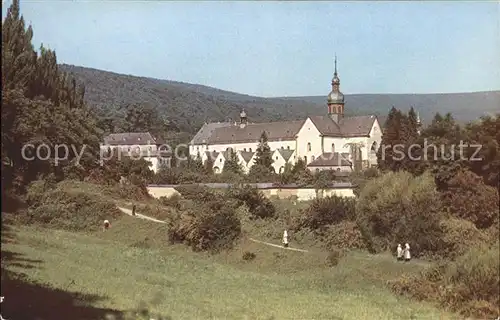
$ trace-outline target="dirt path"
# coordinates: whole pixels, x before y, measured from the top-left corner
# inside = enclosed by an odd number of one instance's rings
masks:
[[[251,238],[248,239],[254,242],[264,244],[266,245],[275,247],[283,249],[295,251],[302,252],[309,252],[308,250],[298,249],[299,248],[285,247],[281,246],[283,245],[278,245],[262,241],[261,241]]]
[[[150,217],[137,213],[136,212],[135,217],[159,223],[167,223],[164,221],[160,220]],[[121,207],[118,206],[118,210],[119,208],[122,212],[131,216],[133,216],[132,214],[132,210],[130,209],[125,208]]]
[[[309,251],[301,249],[295,248],[290,247],[286,248],[281,245],[278,245],[262,241],[261,241],[251,238],[248,239],[254,242],[259,243],[270,246],[286,250],[289,250],[301,252],[309,252]],[[167,223],[164,221],[160,220],[147,216],[137,213],[136,212],[135,217],[151,221],[158,223]],[[131,216],[134,216],[132,215],[132,211],[133,210],[122,207],[118,207],[122,212]]]

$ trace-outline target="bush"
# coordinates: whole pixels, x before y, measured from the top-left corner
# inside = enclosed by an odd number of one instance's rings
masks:
[[[272,202],[261,192],[258,189],[247,186],[242,188],[238,188],[230,190],[228,196],[234,198],[243,203],[247,206],[249,211],[253,217],[262,218],[266,218],[275,216],[276,210]]]
[[[475,245],[488,242],[488,235],[477,229],[473,223],[467,220],[461,219],[452,218],[441,221],[440,226],[443,230],[443,234],[440,251],[440,255],[449,258],[454,258],[465,253],[467,250]]]
[[[451,179],[447,182],[447,190],[442,193],[443,202],[448,212],[455,217],[468,220],[475,224],[477,228],[482,229],[490,227],[497,221],[500,214],[498,206],[499,200],[498,191],[493,187],[485,185],[482,178],[469,171],[460,171]]]
[[[495,245],[488,247],[482,245],[471,248],[454,262],[442,263],[437,265],[433,268],[418,275],[410,277],[406,276],[390,284],[392,290],[400,294],[405,294],[420,300],[436,301],[442,306],[455,312],[459,312],[468,317],[476,317],[485,319],[498,317],[500,310],[498,303],[500,296],[500,271],[498,267],[500,263],[500,257],[498,253],[500,249],[498,240]]]
[[[31,204],[27,212],[27,218],[29,223],[41,223],[60,228],[78,231],[79,230],[96,230],[102,227],[103,220],[107,219],[111,221],[115,218],[123,215],[113,202],[105,200],[96,196],[87,194],[83,192],[67,191],[55,189],[46,192],[40,197],[34,195],[35,191],[31,190],[30,200]]]
[[[125,199],[136,201],[140,201],[145,200],[151,198],[145,184],[142,183],[137,185],[133,184],[115,184],[112,189],[115,195],[120,198]]]
[[[370,252],[379,252],[394,247],[399,243],[410,242],[413,256],[417,257],[421,255],[439,251],[439,242],[443,235],[439,223],[444,215],[441,213],[442,207],[439,196],[435,186],[433,177],[428,173],[415,177],[406,172],[391,172],[368,182],[362,191],[356,206],[356,221]]]
[[[248,261],[254,260],[256,256],[256,254],[252,252],[246,251],[245,251],[242,257],[243,260]]]
[[[213,191],[208,187],[200,185],[186,185],[182,186],[178,186],[174,189],[181,194],[183,198],[191,200],[198,202],[207,202],[212,200],[216,197]]]
[[[366,247],[363,237],[356,223],[351,221],[343,221],[339,223],[332,225],[328,227],[325,233],[325,241],[328,248],[355,249],[365,249]]]
[[[178,194],[174,194],[168,197],[163,196],[159,198],[160,203],[165,206],[168,206],[175,209],[180,210],[182,207],[182,197]]]
[[[296,226],[297,230],[304,228],[308,228],[314,230],[324,228],[331,224],[338,223],[345,220],[351,220],[355,219],[355,202],[353,199],[335,196],[328,197],[315,199],[304,213],[302,218],[299,221],[299,225]]]
[[[235,240],[241,235],[241,224],[239,220],[236,216],[233,207],[229,206],[225,206],[216,211],[209,208],[201,208],[197,210],[190,209],[179,216],[170,223],[169,238],[172,243],[184,243],[190,246],[195,251],[217,251],[232,247]]]
[[[334,249],[329,252],[326,259],[326,263],[329,267],[333,267],[337,265],[338,265],[339,262],[343,255],[342,251]]]

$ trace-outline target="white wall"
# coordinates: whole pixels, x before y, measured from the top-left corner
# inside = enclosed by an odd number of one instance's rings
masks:
[[[157,151],[157,146],[155,145],[126,145],[114,146],[102,144],[100,146],[101,150],[106,151],[107,151],[109,147],[111,150],[119,149],[122,151],[127,152],[131,151],[136,152],[140,150],[143,154],[144,153],[148,151],[155,152]]]
[[[276,173],[280,173],[280,167],[282,171],[283,169],[284,171],[285,164],[287,163],[279,151],[280,150],[275,150],[272,155],[273,160],[273,164],[272,165]],[[291,156],[288,161],[288,163],[295,164],[294,159],[295,151]]]
[[[217,144],[209,145],[190,145],[189,148],[190,153],[192,156],[196,156],[198,152],[202,155],[207,151],[211,152],[215,151],[218,152],[222,152],[227,150],[227,148],[231,148],[236,151],[251,151],[255,152],[258,148],[259,142],[255,141],[256,142],[236,143]],[[268,144],[271,149],[272,150],[280,148],[291,149],[293,150],[295,147],[295,140],[283,140],[279,141],[269,141]]]
[[[285,189],[267,189],[261,190],[266,197],[277,196],[283,195],[279,198],[286,199],[286,196],[296,196],[298,201],[306,201],[310,200],[315,199],[317,194],[315,189],[309,188]],[[163,196],[169,197],[175,194],[180,194],[172,187],[164,187],[148,186],[147,188],[150,195],[156,198],[159,198]],[[353,197],[355,196],[352,188],[338,188],[334,189],[326,189],[321,192],[322,196],[331,196],[335,195],[343,197]]]
[[[382,131],[379,123],[377,119],[374,123],[370,132],[370,136],[367,140],[367,151],[368,155],[367,159],[369,160],[370,165],[376,165],[377,163],[376,153],[372,152],[371,151],[371,147],[374,142],[376,142],[377,147],[377,151],[381,144],[382,138]]]
[[[352,172],[353,170],[354,169],[349,166],[332,166],[328,167],[324,166],[317,167],[313,166],[308,167],[308,168],[312,173],[316,172],[316,168],[317,169],[320,171],[330,170],[334,171],[347,172]],[[341,170],[338,170],[339,169]]]
[[[312,157],[316,158],[322,154],[321,141],[321,137],[319,131],[310,119],[309,117],[304,123],[302,127],[299,131],[297,135],[296,145],[295,150],[296,158],[294,162],[299,158],[307,157],[306,165],[312,161]],[[308,150],[308,143],[312,144],[311,145],[311,151]]]

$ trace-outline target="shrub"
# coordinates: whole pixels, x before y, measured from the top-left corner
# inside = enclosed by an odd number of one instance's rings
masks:
[[[266,218],[275,216],[276,210],[272,202],[267,198],[258,189],[247,186],[242,188],[238,188],[230,190],[228,196],[236,199],[245,204],[248,208],[253,217],[262,218]]]
[[[215,198],[215,195],[210,188],[200,185],[186,185],[182,186],[178,186],[174,189],[181,194],[183,198],[199,202],[207,202]]]
[[[451,179],[447,182],[447,190],[442,193],[442,198],[448,212],[455,217],[468,220],[475,224],[479,229],[487,228],[493,225],[498,219],[499,215],[499,211],[498,207],[499,199],[498,191],[493,187],[485,185],[482,178],[469,171],[460,171]]]
[[[233,207],[226,206],[216,211],[209,208],[201,208],[201,210],[194,210],[190,209],[183,213],[177,218],[170,223],[169,238],[172,243],[180,242],[189,245],[195,251],[219,251],[219,250],[232,247],[233,243],[241,235],[241,224],[239,220],[236,216]]]
[[[442,263],[418,275],[410,277],[406,276],[389,284],[396,293],[408,295],[419,300],[436,301],[442,306],[455,312],[459,312],[468,317],[489,318],[493,319],[500,314],[498,302],[500,298],[500,271],[498,267],[500,263],[499,251],[500,247],[498,240],[495,245],[488,247],[482,245],[471,248],[454,262]]]
[[[159,198],[159,200],[162,205],[171,207],[175,209],[180,210],[182,207],[182,202],[181,204],[182,198],[179,194],[174,194],[168,197],[163,196]]]
[[[352,199],[335,196],[330,196],[323,198],[315,199],[305,211],[302,218],[298,221],[300,222],[296,229],[307,228],[314,230],[327,227],[329,225],[340,222],[344,220],[351,220],[355,218],[355,201]]]
[[[148,191],[146,186],[143,184],[136,185],[134,184],[115,184],[112,189],[114,194],[118,197],[123,199],[127,199],[137,201],[145,200],[146,199],[151,198]]]
[[[366,247],[363,237],[356,223],[351,221],[344,221],[330,226],[326,229],[325,236],[325,241],[328,248],[355,249],[365,249]]]
[[[254,260],[256,256],[256,254],[252,252],[246,251],[245,251],[242,257],[243,260],[248,261]]]
[[[332,249],[328,254],[326,260],[326,264],[330,267],[336,266],[339,262],[343,255],[342,251],[336,249]]]
[[[440,255],[449,258],[454,258],[457,256],[462,255],[472,246],[488,242],[488,235],[477,229],[473,223],[467,220],[461,219],[451,218],[441,221],[440,226],[443,231],[443,235],[440,245]]]
[[[96,230],[101,228],[103,220],[107,219],[111,221],[122,214],[113,202],[105,200],[97,196],[87,194],[83,192],[67,191],[57,189],[48,191],[40,197],[34,197],[35,190],[31,190],[31,204],[27,212],[28,217],[28,222],[47,224],[55,227],[72,230]],[[37,184],[36,188],[40,187]]]
[[[439,223],[443,216],[441,202],[432,177],[428,172],[416,178],[406,172],[390,172],[368,182],[362,191],[356,206],[356,221],[368,247],[371,252],[379,252],[396,246],[397,243],[403,243],[407,242],[411,244],[413,256],[417,256],[431,252],[439,251],[439,243],[442,233]]]

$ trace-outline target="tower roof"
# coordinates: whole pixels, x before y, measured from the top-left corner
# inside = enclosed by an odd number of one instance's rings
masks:
[[[335,54],[334,66],[335,65],[334,77],[332,79],[332,85],[335,84],[340,84],[340,80],[338,76],[337,69],[337,58]]]
[[[335,67],[334,76],[332,80],[332,90],[328,95],[327,100],[328,104],[344,104],[344,95],[340,91],[339,87],[340,83],[340,80],[338,76],[337,67],[337,58],[335,54]]]

